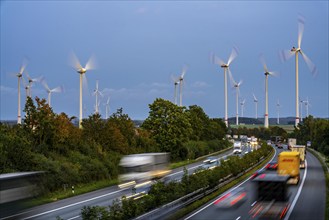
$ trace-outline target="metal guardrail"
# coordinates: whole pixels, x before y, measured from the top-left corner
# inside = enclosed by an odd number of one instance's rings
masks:
[[[176,200],[162,206],[149,212],[135,218],[137,220],[152,220],[163,219],[167,218],[177,210],[190,204],[201,198],[210,194],[227,184],[232,181],[240,177],[246,173],[253,169],[263,162],[266,158],[264,156],[260,158],[259,162],[258,162],[251,167],[232,178],[232,174],[226,177],[219,180],[219,184],[213,188],[207,190],[208,187],[202,188],[195,191]]]

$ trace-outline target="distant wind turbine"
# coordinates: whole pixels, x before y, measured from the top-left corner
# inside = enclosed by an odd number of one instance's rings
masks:
[[[177,105],[177,86],[180,82],[180,78],[176,78],[172,75],[171,77],[174,83],[174,104]]]
[[[21,87],[20,85],[24,70],[25,70],[27,63],[25,59],[24,58],[23,63],[20,68],[20,70],[16,75],[18,79],[18,111],[17,120],[17,124],[21,124],[21,96],[20,87]]]
[[[25,71],[28,81],[28,87],[27,85],[28,91],[28,96],[31,97],[32,97],[32,87],[33,83],[38,82],[39,82],[43,81],[44,77],[42,76],[35,78],[30,77],[30,75],[26,72]]]
[[[295,72],[296,78],[295,84],[296,88],[296,98],[295,102],[296,106],[296,111],[295,126],[297,127],[298,124],[300,120],[299,115],[299,86],[298,79],[299,81],[298,74],[298,54],[300,53],[304,59],[308,67],[313,75],[317,74],[317,68],[304,52],[304,51],[301,50],[301,44],[304,28],[305,21],[303,17],[299,15],[298,22],[298,48],[292,47],[292,49],[287,51],[282,51],[281,57],[282,57],[284,61],[290,58],[291,57],[295,54],[295,62],[296,74]]]
[[[110,106],[110,97],[108,97],[106,104],[106,118],[107,120],[109,116]]]
[[[258,112],[257,114],[258,110],[258,101],[255,95],[253,93],[253,100],[255,104],[255,119],[259,118],[258,117]]]
[[[48,94],[48,104],[50,108],[51,106],[51,94],[55,92],[55,93],[59,93],[63,92],[64,88],[63,90],[63,86],[59,86],[55,88],[51,89],[49,87],[46,81],[44,80],[43,79],[42,83],[46,90]]]
[[[211,56],[212,62],[218,65],[222,68],[224,69],[224,89],[225,107],[225,112],[224,121],[227,127],[228,127],[228,104],[227,87],[227,72],[231,72],[230,71],[229,67],[238,54],[237,49],[234,47],[228,60],[227,63],[225,63],[219,58],[214,55]]]
[[[276,103],[277,111],[277,124],[280,124],[279,117],[280,119],[280,115],[279,114],[281,105],[280,104],[278,99],[277,101],[277,105]]]
[[[303,120],[302,110],[304,101],[300,99],[300,122],[304,121]]]
[[[91,56],[84,67],[82,67],[78,59],[74,53],[72,51],[71,56],[71,63],[72,65],[79,74],[80,76],[80,92],[79,115],[79,128],[82,128],[82,124],[81,126],[82,120],[82,116],[83,118],[82,111],[82,105],[83,107],[82,100],[82,85],[83,77],[85,77],[85,73],[89,70],[95,69],[94,68],[95,63],[94,58],[94,56]]]
[[[98,79],[96,82],[96,89],[94,91],[93,96],[94,94],[96,99],[95,106],[95,114],[98,114],[99,112],[99,104],[98,95],[103,96],[102,92],[99,91],[98,83]]]
[[[305,103],[306,111],[306,117],[310,116],[309,115],[309,108],[310,104],[309,103],[308,96],[306,100],[304,103]]]
[[[181,74],[179,78],[180,90],[180,105],[182,108],[182,102],[183,92],[182,90],[184,77],[186,73],[187,69],[187,66],[184,66]]]
[[[266,65],[265,60],[262,54],[260,58],[260,59],[263,65],[263,66],[265,73],[264,72],[265,76],[265,112],[264,123],[264,127],[267,128],[269,127],[268,108],[268,76],[270,75],[274,76],[277,75],[273,72],[269,72]]]
[[[229,73],[230,79],[233,86],[236,90],[236,125],[239,125],[239,110],[238,112],[239,104],[239,99],[240,87],[242,83],[241,79],[239,83],[235,82],[235,81],[230,71]]]
[[[242,99],[244,100],[240,102],[241,108],[241,117],[245,116],[244,115],[243,112],[244,114],[244,107],[246,99]]]

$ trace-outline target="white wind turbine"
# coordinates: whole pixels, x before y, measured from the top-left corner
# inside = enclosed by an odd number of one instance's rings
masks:
[[[22,65],[21,66],[20,70],[16,75],[18,79],[18,111],[17,120],[17,124],[21,124],[21,96],[20,87],[21,87],[20,85],[24,70],[25,70],[27,64],[26,60],[24,60]]]
[[[81,126],[82,120],[82,116],[83,118],[82,111],[82,105],[83,107],[82,100],[82,87],[83,77],[85,77],[85,73],[89,70],[90,70],[94,69],[95,61],[93,56],[90,57],[85,66],[86,67],[82,67],[78,59],[74,53],[72,51],[71,56],[71,63],[80,76],[80,84],[79,82],[80,87],[79,106],[79,128],[82,128],[82,124]]]
[[[300,107],[299,105],[300,109],[300,122],[304,121],[303,120],[303,117],[302,112],[303,104],[305,101],[300,99]]]
[[[95,106],[95,114],[98,114],[99,112],[99,105],[100,103],[98,99],[98,95],[103,96],[102,92],[99,91],[98,83],[98,79],[96,82],[96,89],[94,91],[93,96],[94,94],[96,99]]]
[[[43,80],[43,76],[42,76],[35,78],[30,77],[30,76],[26,71],[26,75],[28,80],[28,84],[26,88],[27,88],[28,96],[32,98],[32,87],[33,83],[37,82],[41,82]]]
[[[224,69],[224,90],[225,108],[225,113],[224,120],[227,127],[228,127],[228,105],[227,88],[227,72],[230,72],[229,66],[236,57],[238,53],[237,54],[237,49],[234,47],[232,50],[232,51],[227,63],[225,63],[219,58],[214,55],[213,54],[211,58],[213,63],[217,64],[222,68]]]
[[[260,59],[263,65],[265,77],[265,108],[264,123],[264,127],[267,128],[269,127],[268,109],[268,76],[270,75],[274,76],[277,75],[273,72],[269,72],[266,65],[265,60],[262,54],[260,58]]]
[[[305,61],[312,74],[315,75],[317,72],[317,68],[301,49],[301,44],[304,28],[305,21],[303,17],[299,15],[298,22],[298,48],[292,47],[292,49],[287,51],[282,51],[282,56],[283,60],[287,60],[295,54],[295,62],[296,74],[295,72],[296,78],[295,84],[296,88],[296,98],[295,102],[296,106],[296,111],[295,126],[297,127],[298,124],[300,120],[299,115],[299,89],[298,62],[298,54],[301,54]]]
[[[171,77],[174,83],[174,104],[177,105],[177,86],[180,82],[180,78],[176,78],[172,75]]]
[[[306,117],[310,116],[309,115],[309,106],[311,106],[309,103],[308,96],[306,100],[307,101],[304,101],[306,109]]]
[[[243,112],[244,114],[244,107],[246,99],[242,99],[244,100],[240,102],[241,108],[241,117],[245,116],[244,115]]]
[[[183,95],[182,90],[184,77],[186,73],[187,69],[187,66],[184,66],[181,74],[179,78],[180,90],[180,105],[182,108],[182,97]]]
[[[253,100],[255,104],[255,119],[259,118],[258,117],[258,112],[257,114],[258,110],[258,101],[255,95],[253,93]]]
[[[241,79],[239,83],[236,83],[230,71],[229,73],[230,79],[233,86],[236,90],[236,125],[239,125],[239,110],[238,112],[239,104],[239,97],[240,87],[242,83]]]
[[[280,116],[279,114],[281,105],[280,106],[279,100],[278,98],[276,106],[277,108],[277,124],[280,124],[279,120]]]
[[[106,104],[106,118],[107,120],[109,116],[110,106],[110,97],[108,97]]]
[[[48,104],[50,108],[51,106],[51,94],[54,93],[60,93],[64,91],[63,86],[59,86],[55,88],[51,89],[49,87],[46,81],[44,80],[43,79],[42,83],[48,94]]]

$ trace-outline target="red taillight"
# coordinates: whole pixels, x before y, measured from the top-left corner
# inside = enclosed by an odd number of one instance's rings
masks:
[[[269,168],[270,166],[270,164],[268,164],[267,163],[266,168]]]
[[[280,219],[282,219],[285,215],[289,207],[289,203],[283,210],[280,216]]]
[[[231,200],[231,205],[234,205],[235,204],[246,196],[246,193],[245,192],[243,193],[237,197],[237,198],[232,201]]]

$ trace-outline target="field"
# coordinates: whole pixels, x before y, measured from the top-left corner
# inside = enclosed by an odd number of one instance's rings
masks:
[[[249,129],[262,127],[265,125],[261,124],[257,125],[253,124],[239,124],[241,125],[236,126],[238,125],[230,125],[230,127],[235,128],[241,127],[245,127]],[[274,127],[275,126],[280,127],[287,131],[287,133],[290,133],[294,131],[294,125],[270,125],[270,127]]]

